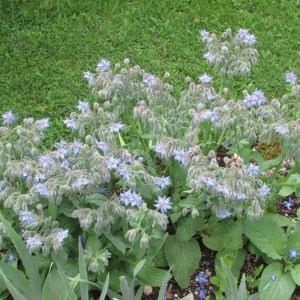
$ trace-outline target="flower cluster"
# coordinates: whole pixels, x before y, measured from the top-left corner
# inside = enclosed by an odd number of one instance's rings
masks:
[[[209,64],[213,65],[219,72],[222,76],[226,75],[230,76],[239,75],[249,75],[251,70],[251,65],[257,63],[258,51],[252,46],[256,44],[256,39],[255,35],[250,33],[248,29],[241,29],[235,34],[232,33],[231,29],[228,29],[219,37],[204,30],[200,30],[200,38],[206,45],[208,51],[203,56]]]

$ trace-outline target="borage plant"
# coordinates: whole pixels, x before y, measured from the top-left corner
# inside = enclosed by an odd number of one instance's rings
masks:
[[[109,292],[133,295],[136,286],[159,286],[169,278],[168,269],[172,267],[172,275],[182,288],[189,286],[190,277],[197,268],[201,259],[200,239],[207,248],[217,251],[216,265],[220,270],[223,259],[237,281],[247,252],[255,247],[263,254],[274,260],[285,261],[285,241],[290,239],[291,233],[279,232],[278,236],[285,236],[277,250],[261,244],[261,237],[270,234],[265,213],[273,210],[283,176],[278,172],[287,159],[299,165],[299,120],[293,118],[298,114],[295,102],[299,97],[299,88],[294,80],[292,93],[269,101],[261,90],[245,91],[239,98],[229,85],[216,90],[213,86],[213,78],[206,73],[200,75],[197,82],[187,77],[188,87],[177,100],[172,93],[173,87],[164,80],[171,75],[166,72],[161,79],[137,66],[131,67],[128,59],[114,66],[106,59],[102,59],[97,66],[97,73],[85,72],[84,76],[98,102],[79,101],[77,107],[63,122],[70,131],[68,140],[57,141],[49,150],[43,147],[44,132],[49,126],[49,119],[35,120],[29,117],[19,122],[11,110],[3,115],[0,145],[0,197],[6,218],[17,228],[34,260],[40,260],[40,268],[45,272],[53,261],[58,261],[63,271],[75,277],[77,273],[77,239],[81,240],[88,272],[82,279],[103,285],[109,271]],[[252,64],[257,62],[256,37],[245,28],[234,34],[228,29],[220,38],[203,30],[199,33],[209,50],[204,56],[223,76],[249,75]],[[256,148],[260,143],[269,143],[280,141],[280,155],[274,160],[266,161]],[[3,223],[1,227],[2,248],[14,251]],[[267,299],[270,285],[260,286],[261,299]],[[91,295],[98,293],[89,285]],[[223,85],[231,83],[222,78]],[[220,149],[224,150],[224,155],[220,157]],[[282,272],[287,272],[285,262]],[[298,251],[297,245],[290,250]]]

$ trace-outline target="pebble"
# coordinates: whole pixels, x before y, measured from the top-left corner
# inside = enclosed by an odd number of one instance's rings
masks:
[[[184,297],[179,299],[180,300],[195,300],[193,293],[190,293]]]

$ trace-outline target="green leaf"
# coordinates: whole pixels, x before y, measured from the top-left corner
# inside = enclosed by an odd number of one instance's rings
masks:
[[[231,300],[241,300],[243,299],[238,299],[238,289],[235,280],[231,271],[229,267],[225,264],[223,260],[221,258],[221,266],[216,265],[216,272],[221,281],[221,283],[226,295],[226,299]]]
[[[0,268],[0,274],[2,277],[4,281],[6,286],[13,297],[14,299],[23,300],[28,300],[28,298],[23,295],[12,283],[6,276],[4,272],[3,273],[2,268]]]
[[[259,290],[260,300],[289,300],[295,288],[295,284],[291,277],[290,273],[284,273],[282,265],[278,262],[274,262],[266,267],[263,272],[262,275],[259,286]]]
[[[282,157],[280,156],[274,159],[270,160],[269,160],[262,162],[261,166],[260,164],[261,170],[262,171],[264,171],[271,168],[278,166],[282,161]]]
[[[80,238],[78,238],[78,247],[79,259],[79,266],[80,278],[84,280],[88,280],[88,278],[85,261],[84,254]],[[83,282],[80,282],[80,288],[81,300],[87,300],[89,299],[88,292],[88,284]]]
[[[6,279],[12,284],[10,285],[17,287],[17,288],[20,293],[28,298],[31,298],[32,296],[31,288],[30,283],[27,279],[24,273],[8,264],[3,262],[0,262],[0,264],[1,274],[5,274]],[[6,282],[4,278],[3,278],[5,282]],[[10,288],[7,286],[6,284],[7,288]]]
[[[127,248],[129,248],[129,245],[124,242],[120,237],[112,235],[111,233],[107,232],[104,233],[104,234],[108,239],[116,248],[119,251],[124,255],[126,251]]]
[[[220,251],[221,249],[236,250],[242,248],[243,244],[242,233],[242,227],[241,223],[235,222],[231,220],[225,220],[216,224],[211,228],[207,232],[207,233],[203,235],[203,242],[206,247],[212,250],[216,251]]]
[[[181,288],[185,288],[189,285],[190,277],[197,268],[201,257],[201,251],[199,245],[196,240],[192,239],[193,240],[183,242],[177,239],[176,236],[169,236],[164,247],[165,255],[168,262],[169,266],[173,266],[173,271],[174,277],[177,282]]]
[[[287,239],[283,229],[279,226],[272,220],[268,219],[261,218],[256,220],[246,220],[244,223],[244,233],[249,239],[258,249],[269,257],[273,259],[281,259],[284,254],[285,254],[286,250]]]
[[[224,261],[226,264],[231,270],[235,278],[239,278],[241,269],[244,264],[246,255],[244,249],[240,249],[238,250],[232,251],[224,250],[218,251],[215,261],[215,265],[219,267],[220,269],[222,266],[220,261]]]
[[[284,186],[278,191],[280,192],[278,192],[280,196],[285,197],[286,197],[292,194],[293,192],[294,194],[295,189],[292,187],[288,186]]]
[[[176,229],[176,238],[179,240],[183,241],[187,241],[191,239],[195,234],[199,230],[203,229],[205,222],[204,218],[201,216],[194,218],[189,217],[181,219]]]
[[[145,284],[153,287],[157,287],[160,286],[163,281],[165,277],[168,272],[166,270],[162,269],[160,269],[154,266],[148,261],[146,261],[143,267],[138,274],[137,278],[143,282]]]
[[[290,272],[291,274],[291,276],[295,283],[299,286],[300,286],[300,264],[296,264],[298,265],[293,266]]]
[[[296,231],[292,233],[288,236],[287,247],[288,250],[292,249],[295,250],[300,251],[300,231]]]
[[[264,219],[270,219],[275,222],[278,226],[282,227],[286,227],[287,226],[292,225],[292,222],[290,218],[282,215],[271,213],[267,213],[264,215]]]
[[[133,276],[136,277],[137,275],[143,267],[145,264],[146,260],[144,259],[140,261],[135,267],[133,272]]]
[[[70,284],[70,282],[67,277],[62,271],[59,266],[58,264],[56,269],[55,267],[53,270],[50,266],[49,272],[44,284],[42,294],[42,300],[51,300],[55,299],[70,300],[76,300],[77,298],[73,290],[73,288]]]
[[[164,300],[165,298],[165,294],[167,287],[169,281],[171,277],[171,274],[172,266],[166,274],[163,281],[162,282],[161,287],[160,285],[160,290],[157,300]]]
[[[134,296],[133,291],[131,291],[126,278],[125,276],[120,276],[120,286],[122,294],[122,298],[125,300],[128,300],[133,299]]]
[[[32,257],[29,253],[27,248],[23,241],[7,221],[2,215],[0,212],[0,219],[3,223],[5,226],[6,230],[16,249],[23,264],[25,269],[25,273],[26,273],[29,279],[32,289],[32,299],[41,299],[42,291],[42,285],[41,278],[34,260]]]
[[[104,283],[101,294],[99,300],[105,300],[108,289],[109,281],[109,272],[106,277],[105,283]]]

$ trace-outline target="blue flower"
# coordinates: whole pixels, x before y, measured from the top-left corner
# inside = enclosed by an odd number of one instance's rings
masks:
[[[252,163],[250,163],[246,169],[246,173],[250,176],[255,176],[259,175],[260,171],[260,167]]]
[[[203,300],[207,297],[209,293],[207,289],[206,290],[205,286],[200,285],[196,290],[198,294],[198,300]]]
[[[200,82],[203,84],[205,84],[210,83],[213,79],[213,77],[208,75],[209,74],[205,73],[204,74],[198,77]]]
[[[115,132],[119,132],[125,125],[121,123],[114,123],[109,126],[109,130],[111,133]]]
[[[7,253],[6,262],[11,263],[15,261],[16,261],[16,255],[12,253],[9,253],[8,255]]]
[[[294,72],[291,71],[286,73],[285,74],[286,83],[288,83],[294,86],[296,85],[298,77],[297,76]]]
[[[106,72],[110,70],[111,68],[111,62],[103,58],[102,58],[100,62],[98,63],[97,68],[96,67],[97,72]]]
[[[140,207],[141,207],[143,203],[142,201],[142,197],[134,191],[128,190],[129,191],[122,192],[119,197],[119,201],[127,206],[130,205],[133,207],[135,206]]]
[[[76,140],[74,140],[70,145],[70,147],[74,155],[78,155],[80,153],[84,146],[83,143],[80,142]]]
[[[187,155],[185,151],[181,149],[175,150],[174,151],[174,159],[185,165],[186,164],[188,163],[188,159]]]
[[[16,117],[12,112],[12,110],[9,111],[2,115],[3,120],[3,124],[12,125],[16,119]]]
[[[105,162],[106,166],[109,170],[113,169],[117,169],[121,161],[121,159],[119,158],[117,158],[113,156],[109,157]]]
[[[254,34],[250,34],[250,33],[248,29],[240,29],[237,34],[237,35],[240,39],[242,44],[246,46],[251,46],[255,44],[256,42],[256,38]]]
[[[284,201],[284,207],[289,210],[292,210],[293,209],[295,204],[294,200],[290,197],[289,197],[287,201]]]
[[[171,200],[170,197],[164,197],[166,196],[162,197],[158,196],[158,200],[156,200],[156,204],[153,206],[155,207],[163,213],[167,213],[168,210],[172,209],[172,207],[170,203]]]
[[[72,188],[79,191],[88,186],[92,183],[91,182],[89,179],[82,177],[80,178],[79,178],[72,184]]]
[[[40,132],[44,131],[45,129],[49,127],[49,118],[44,118],[46,119],[42,119],[35,121],[35,124]]]
[[[69,232],[68,229],[64,230],[60,229],[62,230],[59,230],[59,231],[55,233],[55,241],[60,244],[62,243],[64,239],[68,237]]]
[[[289,129],[286,124],[278,124],[273,126],[273,130],[280,135],[284,137],[287,137],[289,133]]]
[[[266,184],[264,182],[258,190],[260,196],[264,198],[265,197],[269,194],[271,190],[270,186],[269,186]]]
[[[44,154],[46,155],[41,155],[38,160],[39,160],[39,162],[40,166],[44,169],[51,167],[55,165],[55,162],[53,158],[50,154]]]
[[[82,113],[89,112],[90,110],[90,105],[88,101],[79,101],[77,107],[78,110]]]
[[[169,176],[165,177],[164,176],[162,177],[158,177],[154,179],[154,184],[158,186],[162,189],[163,189],[168,186],[171,185],[171,180]]]
[[[147,73],[145,75],[144,73],[143,83],[144,83],[148,86],[150,87],[154,85],[157,81],[156,77],[154,75]]]
[[[219,116],[218,113],[217,113],[213,111],[205,111],[201,112],[198,118],[199,121],[202,122],[207,120],[212,122],[213,123],[217,122],[219,120]]]
[[[38,236],[36,235],[32,237],[27,237],[26,242],[27,247],[28,247],[30,252],[32,252],[39,249],[42,246],[43,242],[41,238]]]
[[[159,153],[162,157],[166,157],[167,155],[167,149],[165,147],[162,143],[159,143],[155,145],[154,150],[158,155]]]
[[[49,196],[49,192],[47,187],[43,184],[41,183],[39,183],[33,186],[33,188],[34,192],[40,195],[45,197]]]
[[[204,58],[210,63],[214,63],[214,62],[216,59],[215,53],[214,55],[213,52],[210,51],[206,53],[203,55],[203,59]]]
[[[299,257],[300,255],[300,251],[294,250],[295,249],[290,249],[289,252],[289,258],[294,259]]]
[[[209,32],[205,30],[201,30],[199,33],[200,37],[203,43],[204,42],[205,42],[209,40],[210,34]]]
[[[100,142],[96,141],[96,145],[98,149],[99,149],[104,153],[102,154],[107,154],[110,149],[110,148],[109,144],[99,141]]]
[[[88,84],[88,85],[92,85],[94,82],[96,78],[95,77],[91,72],[88,71],[83,73],[84,74],[84,78],[87,80]]]
[[[75,119],[66,119],[63,121],[67,128],[72,128],[70,129],[77,130],[78,128],[78,126]]]
[[[118,166],[117,171],[118,175],[123,178],[127,181],[129,181],[130,180],[132,176],[131,172],[129,168],[126,164],[122,164]]]
[[[5,186],[4,182],[2,181],[0,181],[0,192],[2,192],[4,190]]]
[[[257,89],[256,88],[252,95],[251,95],[246,92],[246,93],[245,97],[243,101],[246,108],[255,107],[259,106],[266,102],[266,97],[265,97],[263,92]]]
[[[34,223],[36,222],[37,218],[37,216],[31,211],[26,210],[24,211],[20,211],[19,214],[19,218],[20,222],[25,223],[30,227],[34,227]]]
[[[216,213],[216,216],[222,219],[224,219],[230,217],[232,214],[229,210],[225,209],[227,210],[223,210]]]
[[[205,284],[209,282],[209,276],[204,272],[200,272],[196,275],[195,280],[201,284]]]

